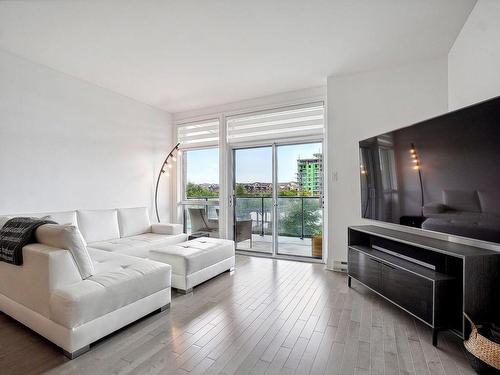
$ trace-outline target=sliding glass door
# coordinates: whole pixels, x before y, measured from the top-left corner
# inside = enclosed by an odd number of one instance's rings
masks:
[[[273,147],[258,147],[254,148],[236,149],[234,153],[234,236],[238,249],[272,254],[273,250],[273,165]]]
[[[238,250],[242,250],[263,253],[270,255],[281,255],[322,259],[322,244],[323,212],[322,208],[323,184],[322,142],[297,144],[277,144],[261,147],[235,149],[233,154],[234,170],[233,192],[234,236]]]
[[[319,258],[322,259],[322,234],[323,222],[322,218],[323,170],[322,143],[308,143],[304,144],[280,145],[276,146],[278,192],[277,197],[277,242],[276,250],[277,254]]]

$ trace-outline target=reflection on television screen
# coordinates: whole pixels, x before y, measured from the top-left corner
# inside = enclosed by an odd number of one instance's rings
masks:
[[[359,142],[362,217],[492,242],[500,243],[500,97],[388,133],[364,140]]]

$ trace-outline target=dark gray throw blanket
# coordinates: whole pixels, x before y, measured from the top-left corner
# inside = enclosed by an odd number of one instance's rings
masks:
[[[55,224],[55,222],[50,220],[26,217],[15,217],[6,222],[4,226],[0,230],[0,261],[2,261],[16,265],[23,265],[23,259],[22,248],[29,243],[35,242],[35,238],[34,234],[36,229],[43,224]]]

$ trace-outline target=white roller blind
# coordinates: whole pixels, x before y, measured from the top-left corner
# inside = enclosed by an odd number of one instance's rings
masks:
[[[181,143],[180,148],[188,148],[204,146],[214,146],[218,145],[219,139],[219,119],[211,119],[207,120],[185,123],[177,124],[177,141]]]
[[[227,118],[227,135],[228,143],[232,144],[262,140],[272,140],[282,138],[322,135],[324,131],[324,106],[322,102],[313,103],[281,108],[273,110],[257,112],[249,114],[233,116]]]

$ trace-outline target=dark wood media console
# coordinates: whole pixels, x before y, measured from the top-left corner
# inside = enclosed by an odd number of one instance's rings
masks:
[[[351,288],[351,278],[356,280],[428,325],[433,329],[433,345],[437,345],[438,331],[448,329],[463,338],[468,336],[470,328],[463,316],[464,311],[477,322],[496,321],[500,318],[500,302],[495,288],[500,287],[500,252],[480,248],[376,226],[367,225],[348,228],[348,283]]]

